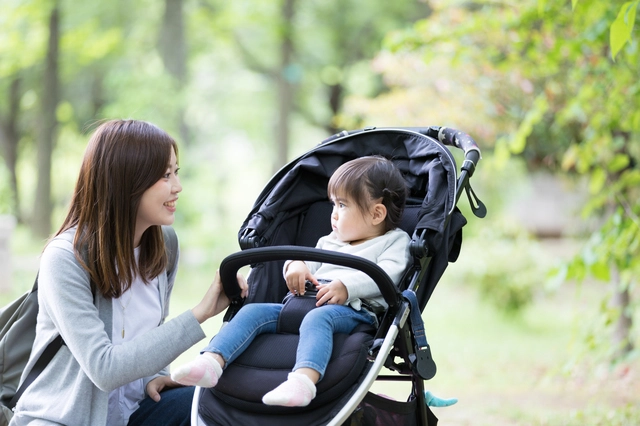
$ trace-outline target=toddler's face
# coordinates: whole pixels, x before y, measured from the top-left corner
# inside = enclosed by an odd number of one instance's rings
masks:
[[[338,195],[335,194],[330,197],[333,207],[331,218],[332,229],[336,236],[339,240],[354,245],[375,237],[379,236],[379,229],[372,223],[373,215],[370,211],[362,212],[355,201],[342,194]]]

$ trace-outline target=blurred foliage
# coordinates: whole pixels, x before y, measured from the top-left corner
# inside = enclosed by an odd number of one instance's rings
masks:
[[[410,28],[390,33],[386,40],[386,51],[380,54],[375,63],[392,89],[376,99],[354,98],[347,109],[351,113],[378,119],[412,122],[436,119],[464,130],[479,139],[481,147],[493,150],[493,166],[507,165],[515,155],[525,159],[529,170],[544,169],[554,173],[584,176],[588,182],[588,200],[583,210],[582,220],[597,220],[603,226],[594,232],[584,251],[562,269],[564,279],[594,278],[606,281],[619,276],[617,291],[633,294],[640,258],[640,169],[640,121],[639,44],[634,32],[635,13],[639,2],[581,0],[570,2],[529,1],[501,2],[432,1],[433,15]],[[618,318],[638,305],[632,297],[631,303],[617,310]]]
[[[538,416],[527,415],[518,410],[513,416],[514,424],[525,424],[543,426],[631,426],[640,424],[640,411],[636,405],[632,404],[628,404],[620,408],[605,408],[597,406],[585,409],[573,410],[565,414],[557,415],[546,415],[542,419]],[[519,423],[524,420],[527,423]]]
[[[11,214],[11,204],[10,200],[12,199],[11,189],[8,184],[9,180],[9,174],[4,164],[0,164],[0,215],[5,214]]]
[[[336,127],[445,125],[461,129],[475,137],[485,154],[473,181],[474,189],[490,208],[487,221],[470,220],[465,232],[468,241],[478,238],[491,249],[483,251],[489,268],[464,280],[476,283],[485,295],[511,314],[521,312],[535,296],[541,280],[535,241],[521,234],[507,216],[499,214],[519,188],[514,182],[533,170],[543,170],[588,180],[589,198],[580,220],[602,224],[577,258],[557,269],[556,280],[620,277],[620,286],[635,291],[640,259],[640,170],[640,109],[639,48],[635,15],[639,2],[577,0],[561,2],[526,0],[516,2],[468,1],[342,1],[297,1],[293,23],[294,56],[282,70],[295,89],[295,112],[290,119],[290,159],[314,146]],[[188,80],[183,88],[166,69],[159,46],[165,4],[157,1],[114,2],[55,0],[5,0],[0,18],[0,124],[9,118],[11,84],[19,83],[17,174],[22,213],[12,204],[5,165],[0,166],[0,212],[31,215],[37,171],[35,145],[39,125],[48,14],[56,3],[62,15],[57,145],[53,155],[52,194],[55,227],[63,218],[89,132],[100,120],[117,117],[150,120],[177,137],[181,134],[179,115],[189,128],[190,140],[179,141],[183,186],[176,220],[187,265],[216,265],[224,255],[237,250],[236,233],[256,196],[269,179],[274,151],[273,129],[277,114],[277,95],[270,72],[278,69],[278,45],[284,28],[280,18],[282,2],[183,0]],[[460,208],[472,219],[463,197]],[[609,323],[621,312],[613,309]]]
[[[475,239],[467,243],[468,249],[474,254],[473,258],[466,257],[465,262],[473,267],[465,268],[464,283],[476,287],[484,299],[488,301],[499,311],[510,317],[521,316],[525,308],[533,302],[536,295],[540,295],[545,289],[545,276],[544,271],[537,262],[540,257],[540,249],[535,241],[524,235],[517,236],[497,235],[491,229],[487,229]]]
[[[188,82],[183,88],[166,69],[161,56],[162,24],[165,2],[142,0],[127,3],[90,1],[78,5],[67,0],[6,0],[0,22],[0,124],[9,121],[9,87],[13,80],[19,81],[20,106],[16,124],[19,135],[17,161],[18,191],[24,202],[19,212],[11,205],[10,210],[20,218],[32,216],[34,145],[37,133],[42,95],[41,77],[47,42],[47,22],[50,11],[56,4],[62,17],[59,61],[61,94],[57,112],[59,145],[69,146],[62,138],[84,147],[91,130],[100,120],[117,117],[150,120],[175,136],[181,136],[179,114],[189,128],[193,141],[182,141],[184,158],[198,162],[183,168],[185,180],[208,181],[213,193],[228,180],[239,179],[248,194],[256,193],[270,174],[276,143],[272,135],[277,114],[276,93],[269,70],[276,70],[279,37],[283,29],[279,18],[282,1],[260,2],[180,1],[186,31]],[[367,65],[387,32],[429,15],[430,9],[426,3],[405,0],[394,2],[295,2],[295,14],[292,24],[295,52],[285,70],[296,91],[296,113],[291,118],[291,159],[326,137],[335,126],[334,114],[342,108],[342,99],[352,93],[376,94],[385,88]],[[71,188],[54,173],[52,177],[54,188]],[[59,193],[53,195],[56,210],[66,201]],[[184,215],[190,219],[201,216],[206,207]],[[212,205],[209,212],[225,212],[224,205]],[[250,171],[251,178],[237,177],[239,169]],[[337,101],[331,98],[334,87],[340,87]],[[196,169],[211,176],[194,176]]]
[[[572,425],[579,426],[597,425],[620,426],[628,426],[640,424],[640,412],[635,404],[630,403],[621,409],[601,410],[583,410],[572,412],[571,423],[558,423],[558,425],[562,424],[568,426]]]
[[[192,265],[217,265],[224,256],[238,249],[236,234],[256,197],[271,176],[275,145],[272,134],[277,114],[276,93],[271,76],[262,72],[277,63],[278,38],[281,33],[281,1],[260,2],[179,1],[184,16],[188,81],[183,88],[167,70],[161,53],[164,1],[107,2],[89,1],[80,4],[67,0],[6,0],[0,18],[0,143],[5,141],[2,130],[13,124],[17,132],[15,169],[20,206],[12,199],[6,165],[0,165],[0,212],[14,214],[25,224],[30,225],[38,176],[36,147],[43,95],[42,78],[47,47],[49,14],[57,6],[61,17],[59,64],[60,101],[56,110],[58,124],[51,177],[53,230],[60,224],[66,212],[86,142],[99,121],[112,118],[133,118],[151,121],[179,139],[182,191],[176,216],[185,263]],[[329,103],[331,87],[341,86],[340,98],[356,92],[374,95],[386,88],[367,63],[378,50],[385,33],[429,15],[429,4],[406,0],[395,2],[297,2],[293,26],[296,51],[286,71],[296,90],[296,111],[289,124],[292,142],[289,156],[295,157],[323,140],[335,123]],[[10,90],[15,81],[19,100],[16,117],[11,114]],[[182,140],[180,116],[189,128],[189,140]],[[257,67],[248,59],[260,61]],[[0,153],[7,161],[6,149]]]

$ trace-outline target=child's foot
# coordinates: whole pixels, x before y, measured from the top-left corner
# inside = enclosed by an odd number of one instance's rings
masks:
[[[213,387],[217,384],[219,378],[223,372],[221,365],[210,355],[205,353],[198,356],[192,361],[179,367],[171,374],[171,378],[178,383],[188,386],[198,386],[206,388]]]
[[[267,405],[272,405],[294,407],[302,407],[307,406],[316,395],[316,385],[306,375],[294,372],[288,373],[288,379],[273,390],[264,395],[262,399],[263,403]]]

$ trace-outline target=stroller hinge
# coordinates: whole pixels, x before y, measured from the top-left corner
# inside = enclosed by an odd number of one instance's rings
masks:
[[[412,237],[409,248],[411,254],[413,258],[420,259],[428,256],[429,252],[426,240],[426,229],[423,229],[418,236],[418,231],[415,231]]]
[[[242,250],[260,247],[262,244],[262,239],[257,236],[255,230],[247,228],[243,232],[239,239],[239,244]]]
[[[476,166],[474,162],[470,160],[465,160],[463,163],[462,167],[461,165],[461,170],[464,170],[468,172],[468,176],[471,177],[472,177],[475,170]]]

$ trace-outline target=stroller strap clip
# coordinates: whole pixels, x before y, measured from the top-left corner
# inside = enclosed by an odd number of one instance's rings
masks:
[[[416,351],[415,359],[412,359],[415,369],[419,376],[425,380],[429,380],[435,376],[437,368],[435,363],[431,355],[430,347],[427,341],[420,309],[419,308],[416,295],[412,290],[404,290],[402,294],[404,298],[410,305],[410,309],[409,318],[416,344],[415,353]]]

